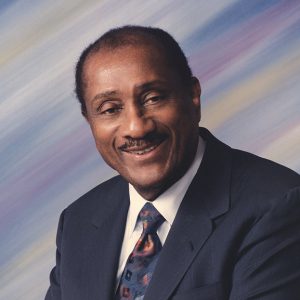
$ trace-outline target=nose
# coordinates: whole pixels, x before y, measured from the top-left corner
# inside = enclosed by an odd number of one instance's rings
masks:
[[[127,110],[122,121],[122,131],[123,129],[122,134],[124,138],[142,138],[155,129],[155,123],[152,117],[148,116],[144,113],[142,108],[136,106],[132,106],[127,109]]]

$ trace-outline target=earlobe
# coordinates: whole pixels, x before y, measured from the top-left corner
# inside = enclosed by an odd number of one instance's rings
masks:
[[[200,123],[201,115],[201,88],[199,80],[195,77],[192,77],[192,94],[193,92],[192,99],[193,103],[197,111],[199,121]]]
[[[201,89],[200,83],[199,81],[196,77],[192,77],[192,86],[193,98],[197,98],[200,103]]]

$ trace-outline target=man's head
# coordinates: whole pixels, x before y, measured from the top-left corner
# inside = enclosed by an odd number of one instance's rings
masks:
[[[185,86],[191,86],[192,73],[185,56],[181,48],[173,37],[162,29],[149,27],[135,26],[124,26],[124,27],[112,29],[101,36],[94,42],[87,47],[82,53],[78,61],[76,68],[76,94],[81,106],[82,113],[85,114],[86,110],[84,98],[84,75],[83,69],[86,59],[93,54],[105,49],[113,51],[115,49],[127,46],[150,45],[157,45],[166,57],[166,63],[170,65],[180,75]]]
[[[186,172],[194,157],[198,140],[198,123],[200,119],[200,88],[198,80],[193,77],[184,54],[174,39],[168,34],[160,29],[130,26],[109,31],[84,51],[78,63],[76,71],[76,92],[82,106],[82,111],[91,127],[98,150],[106,162],[132,184],[142,196],[149,200],[153,200],[181,177]]]

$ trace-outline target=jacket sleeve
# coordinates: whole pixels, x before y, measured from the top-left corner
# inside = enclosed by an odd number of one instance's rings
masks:
[[[230,300],[257,300],[281,300],[285,299],[294,300],[300,299],[300,195],[300,188],[294,188],[278,204],[267,211],[265,215],[258,219],[250,232],[245,239],[234,267]]]
[[[63,227],[65,211],[63,211],[60,217],[57,231],[56,242],[57,246],[56,255],[56,265],[52,270],[50,274],[50,286],[48,290],[46,295],[45,300],[60,300],[62,299],[61,286],[60,265],[61,257],[61,246]]]

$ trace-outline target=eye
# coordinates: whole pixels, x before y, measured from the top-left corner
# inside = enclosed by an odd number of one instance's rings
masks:
[[[105,101],[97,108],[97,112],[102,115],[114,115],[121,111],[122,107],[119,103],[117,103],[109,101]]]
[[[149,94],[148,94],[145,98],[143,102],[144,105],[150,105],[155,104],[163,100],[166,97],[162,94],[157,94],[151,93]]]
[[[107,109],[103,111],[99,112],[102,114],[107,115],[111,115],[116,113],[120,111],[120,108],[111,108]]]

